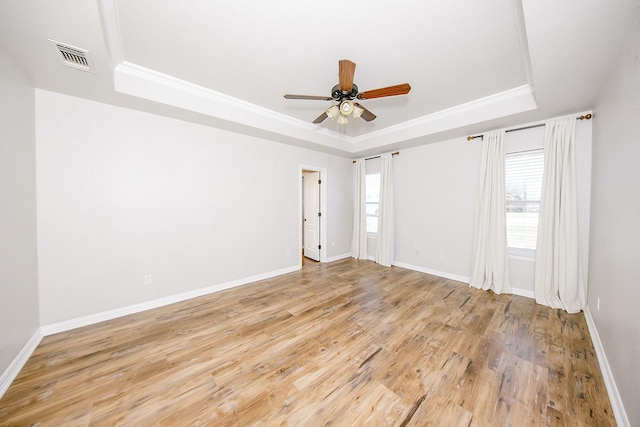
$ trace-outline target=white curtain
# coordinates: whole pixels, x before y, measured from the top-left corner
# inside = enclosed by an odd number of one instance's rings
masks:
[[[490,133],[484,136],[482,155],[481,173],[479,178],[474,221],[474,233],[472,275],[469,285],[484,290],[492,290],[496,293],[511,293],[507,249],[505,199],[505,164],[504,131]]]
[[[384,266],[390,267],[394,261],[394,212],[393,187],[392,154],[387,153],[380,156],[381,166],[380,196],[378,229],[376,262]]]
[[[586,304],[586,292],[584,286],[579,253],[577,200],[575,158],[575,135],[576,119],[574,117],[546,122],[544,148],[545,158],[537,243],[534,285],[534,294],[537,302],[554,308],[562,308],[571,314],[583,310]]]
[[[358,259],[367,259],[367,244],[366,217],[365,168],[365,163],[364,159],[355,160],[354,167],[354,198],[352,248],[352,257]]]

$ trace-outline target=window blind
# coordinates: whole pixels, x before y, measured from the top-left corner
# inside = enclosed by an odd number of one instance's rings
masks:
[[[505,178],[507,242],[511,254],[533,257],[535,254],[542,184],[544,161],[544,154],[542,149],[511,153],[505,155]]]

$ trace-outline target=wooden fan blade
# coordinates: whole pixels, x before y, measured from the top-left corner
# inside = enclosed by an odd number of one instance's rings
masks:
[[[326,112],[324,112],[314,120],[313,123],[318,124],[322,122],[328,117]]]
[[[354,103],[354,105],[364,110],[361,116],[360,117],[366,121],[369,122],[375,119],[377,116],[360,104],[358,103]]]
[[[339,60],[339,82],[340,88],[343,92],[347,92],[351,91],[353,85],[353,81],[356,65],[356,64],[349,60]]]
[[[284,96],[285,99],[293,99],[314,100],[324,100],[331,101],[332,99],[331,97],[323,96],[302,95],[286,94]]]
[[[386,87],[368,91],[362,92],[357,95],[357,99],[369,99],[400,95],[408,94],[411,89],[410,85],[407,83]]]

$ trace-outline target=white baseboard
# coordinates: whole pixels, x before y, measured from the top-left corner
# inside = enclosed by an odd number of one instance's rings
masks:
[[[441,277],[466,283],[468,284],[471,278],[463,276],[450,273],[430,269],[405,263],[399,262],[394,262],[393,265],[399,267],[408,269]]]
[[[534,291],[530,290],[523,289],[517,288],[512,288],[512,293],[515,295],[526,297],[531,299],[535,299]]]
[[[327,258],[324,262],[328,262],[327,263],[336,261],[351,257],[353,255],[350,253],[347,253],[343,254]]]
[[[627,415],[607,358],[606,354],[594,321],[588,306],[584,310],[585,318],[596,353],[599,364],[604,380],[607,391],[610,399],[616,422],[620,427],[630,427],[630,422]]]
[[[81,317],[43,326],[41,328],[42,335],[46,336],[101,322],[128,315],[160,307],[235,287],[289,273],[300,269],[299,265],[282,269],[215,285],[157,299]]]
[[[3,396],[28,360],[42,339],[43,335],[40,327],[29,340],[9,366],[2,374],[0,377],[0,399]]]
[[[413,265],[400,262],[394,262],[394,265],[399,267],[421,272],[465,283],[469,284],[471,278],[468,277],[435,270]],[[533,291],[522,289],[516,288],[512,288],[512,294],[534,299]]]

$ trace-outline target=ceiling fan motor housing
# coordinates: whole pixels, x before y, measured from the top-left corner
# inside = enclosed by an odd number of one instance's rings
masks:
[[[352,100],[356,98],[358,94],[358,88],[356,84],[352,84],[352,88],[349,92],[345,92],[340,89],[340,85],[338,84],[333,87],[331,92],[331,96],[334,100],[339,101],[344,100],[342,99]]]

